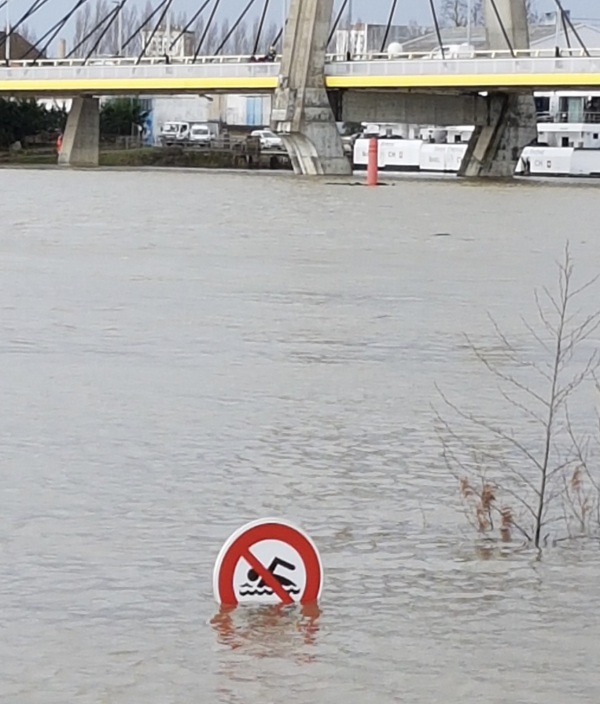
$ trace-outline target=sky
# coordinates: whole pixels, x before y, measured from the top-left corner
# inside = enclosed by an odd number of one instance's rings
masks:
[[[353,10],[353,17],[372,22],[386,22],[392,0],[352,0]],[[431,25],[431,14],[429,8],[429,0],[399,0],[396,16],[396,23],[404,24],[414,20]],[[36,21],[31,23],[38,33],[43,28],[48,28],[74,4],[75,0],[49,0],[45,8],[36,15]],[[570,9],[573,18],[588,18],[600,21],[600,0],[562,0],[564,9]],[[246,4],[248,0],[222,0],[223,13],[235,18]],[[33,0],[9,0],[10,15],[13,19],[21,15],[32,4]],[[187,10],[190,15],[201,5],[201,0],[173,0],[173,11]],[[271,0],[271,19],[280,22],[284,4],[290,0]],[[556,7],[554,0],[537,0],[538,10],[543,11],[553,11]],[[146,0],[129,0],[130,3],[136,3],[141,6],[145,4]],[[262,6],[262,0],[256,0],[255,5],[258,7]],[[441,5],[442,0],[435,0],[437,6]],[[0,18],[4,13],[6,8],[0,11]],[[92,5],[96,0],[88,0]],[[342,0],[335,0],[339,5]]]

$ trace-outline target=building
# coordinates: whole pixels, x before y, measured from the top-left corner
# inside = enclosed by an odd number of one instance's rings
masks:
[[[415,38],[415,28],[411,26],[399,25],[393,25],[388,29],[386,24],[376,24],[361,23],[353,25],[350,29],[340,29],[336,31],[334,51],[337,55],[344,56],[349,52],[355,56],[384,52],[390,44],[395,43],[403,44]],[[384,41],[386,45],[382,48]]]
[[[550,50],[558,47],[564,50],[571,49],[577,51],[582,49],[581,45],[577,37],[568,25],[566,32],[563,24],[559,22],[558,28],[554,21],[547,24],[539,26],[537,36],[531,38],[531,48],[535,50]],[[595,26],[584,22],[575,22],[573,23],[577,33],[586,47],[591,53],[600,54],[600,27]],[[542,29],[546,27],[546,34],[543,34]]]
[[[269,125],[271,110],[271,95],[256,95],[216,94],[209,97],[192,95],[172,96],[157,96],[145,99],[144,108],[147,112],[145,131],[147,144],[156,144],[163,125],[167,122],[209,122],[218,124],[221,128],[243,133]]]
[[[145,52],[145,56],[150,57],[164,57],[167,55],[174,58],[181,58],[193,56],[195,51],[196,43],[196,37],[194,32],[188,31],[182,33],[183,29],[182,27],[168,25],[167,27],[163,26],[154,31],[149,29],[142,31],[142,45],[146,47]]]
[[[554,16],[541,23],[529,26],[531,50],[542,50],[560,48],[568,48],[569,44],[575,49],[581,48],[571,28],[567,24],[568,34],[560,22],[557,28]],[[485,51],[487,47],[487,37],[485,27],[478,25],[470,27],[449,27],[440,29],[443,46],[453,46],[470,43],[475,51]],[[403,51],[408,53],[425,54],[435,51],[439,48],[439,41],[436,32],[431,31],[423,35],[403,43]],[[590,49],[596,49],[600,54],[600,28],[584,23],[573,22],[575,27],[585,45]]]
[[[220,123],[230,128],[258,128],[270,125],[272,95],[254,95],[230,94],[228,95],[214,95],[209,105],[209,119]]]
[[[10,60],[32,60],[38,57],[39,49],[34,46],[27,40],[19,34],[15,32],[9,38]],[[0,61],[6,59],[6,31],[0,31]],[[46,58],[43,53],[40,58]]]

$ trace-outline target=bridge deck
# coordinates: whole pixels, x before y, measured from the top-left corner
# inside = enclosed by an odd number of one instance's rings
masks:
[[[80,94],[162,94],[228,92],[266,92],[274,90],[278,82],[279,63],[249,62],[248,57],[216,58],[203,58],[198,64],[188,61],[166,64],[154,60],[135,65],[131,59],[97,59],[85,64],[75,61],[43,61],[36,65],[31,62],[13,62],[10,67],[0,67],[0,95],[43,95],[68,96]],[[380,59],[345,61],[328,61],[326,68],[326,85],[332,89],[432,90],[439,92],[462,90],[486,90],[498,88],[513,90],[544,88],[596,88],[600,86],[600,56],[554,58],[529,56],[495,58],[488,56],[446,60],[427,58]]]

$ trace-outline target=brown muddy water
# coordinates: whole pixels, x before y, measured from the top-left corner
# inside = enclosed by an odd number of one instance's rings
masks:
[[[461,510],[456,483],[444,467],[435,431],[436,383],[452,398],[495,418],[498,400],[493,382],[464,346],[464,333],[485,345],[492,339],[490,313],[509,334],[522,335],[520,316],[534,314],[533,288],[555,283],[555,265],[569,237],[580,279],[600,272],[600,190],[593,184],[485,184],[403,179],[375,190],[277,176],[176,172],[80,172],[1,170],[0,301],[0,700],[9,704],[350,704],[408,702],[415,704],[590,704],[600,698],[600,551],[595,544],[548,550],[539,561],[531,551],[496,552],[483,559]],[[327,576],[320,612],[238,609],[230,619],[219,616],[212,595],[212,567],[220,547],[232,531],[248,520],[275,514],[304,526],[320,548]]]

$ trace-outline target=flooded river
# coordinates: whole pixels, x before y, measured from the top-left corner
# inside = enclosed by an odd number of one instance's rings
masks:
[[[450,397],[495,417],[494,383],[465,348],[463,333],[484,344],[491,339],[490,312],[509,334],[522,335],[520,316],[534,314],[533,288],[555,283],[555,262],[569,237],[580,279],[600,272],[600,190],[593,184],[476,185],[446,180],[400,180],[376,190],[278,176],[179,172],[81,172],[1,170],[2,228],[0,239],[0,701],[10,704],[357,704],[366,703],[589,704],[600,697],[600,551],[593,545],[548,550],[540,561],[528,550],[482,558],[460,506],[456,482],[443,465],[435,432],[436,384]],[[326,579],[320,612],[248,610],[219,615],[212,596],[212,566],[227,535],[246,521],[274,514],[304,526],[321,549]]]

